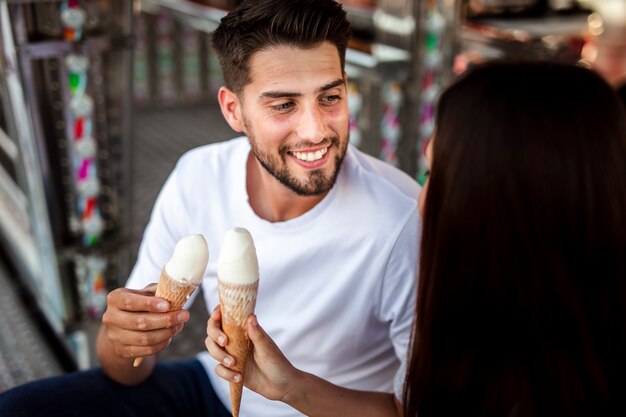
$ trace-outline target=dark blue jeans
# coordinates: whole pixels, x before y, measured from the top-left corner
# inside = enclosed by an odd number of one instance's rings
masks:
[[[36,417],[40,416],[89,417],[93,416],[120,417],[138,417],[142,416],[157,417],[191,417],[195,416],[212,417],[230,417],[231,415],[218,398],[201,363],[196,359],[182,361],[159,363],[150,377],[141,384],[134,386],[125,386],[117,383],[109,378],[99,369],[77,372],[32,382],[15,388],[0,394],[0,417]]]

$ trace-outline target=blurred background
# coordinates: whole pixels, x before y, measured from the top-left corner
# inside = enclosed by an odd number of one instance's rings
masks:
[[[211,33],[225,14],[239,2],[232,0],[0,0],[0,391],[34,379],[97,365],[93,346],[108,291],[123,285],[132,267],[155,197],[180,154],[193,147],[234,137],[217,106],[216,93],[223,80],[210,43]],[[417,179],[423,174],[423,148],[432,133],[438,92],[473,64],[490,59],[536,59],[557,61],[594,68],[623,94],[626,77],[626,0],[343,0],[353,31],[347,55],[351,142],[364,151],[393,164]],[[204,348],[206,310],[202,301],[191,305],[192,318],[161,359],[188,357]]]

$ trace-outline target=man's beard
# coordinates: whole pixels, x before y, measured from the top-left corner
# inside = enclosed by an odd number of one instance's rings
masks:
[[[260,150],[257,143],[253,132],[246,120],[244,118],[244,125],[254,154],[256,158],[263,167],[269,173],[281,183],[300,196],[318,196],[326,193],[334,186],[346,153],[348,141],[347,136],[342,150],[339,138],[336,136],[326,138],[320,143],[316,144],[306,143],[302,143],[300,147],[325,145],[336,146],[339,151],[335,159],[335,164],[333,172],[327,176],[322,169],[313,170],[309,172],[307,180],[301,180],[295,176],[290,172],[287,164],[288,152],[287,146],[281,146],[278,150],[279,161],[278,157],[269,154]]]

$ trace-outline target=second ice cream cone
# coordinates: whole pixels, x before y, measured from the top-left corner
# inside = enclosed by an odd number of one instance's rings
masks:
[[[259,282],[259,270],[255,247],[250,233],[245,228],[235,228],[230,230],[225,234],[218,262],[217,272],[218,278],[218,287],[222,316],[222,329],[229,339],[225,349],[235,360],[234,370],[242,376],[241,382],[237,383],[230,382],[231,401],[233,416],[238,417],[240,407],[247,360],[251,347],[245,324],[247,317],[254,312]]]
[[[233,417],[238,417],[241,401],[247,359],[251,349],[250,341],[245,326],[245,322],[248,316],[254,312],[258,287],[258,281],[251,284],[242,285],[226,283],[218,279],[218,286],[222,315],[222,328],[228,337],[229,341],[225,348],[228,354],[235,358],[235,365],[231,369],[242,375],[242,380],[238,383],[230,382],[230,386],[231,402]]]

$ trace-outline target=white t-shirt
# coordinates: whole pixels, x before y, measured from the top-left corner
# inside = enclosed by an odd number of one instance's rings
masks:
[[[208,242],[210,260],[202,283],[208,312],[218,304],[216,265],[223,236],[228,229],[241,226],[249,230],[255,242],[259,264],[260,282],[255,312],[260,323],[294,366],[342,386],[358,389],[392,392],[394,376],[408,347],[415,302],[419,222],[417,206],[419,187],[415,181],[401,171],[350,146],[335,185],[322,201],[306,213],[290,221],[271,223],[257,216],[249,205],[246,187],[246,162],[251,148],[246,137],[200,147],[183,154],[160,193],[144,235],[137,262],[126,285],[131,288],[142,288],[158,279],[163,266],[169,259],[178,240],[190,234],[202,233]],[[248,390],[244,390],[240,417],[284,417],[302,415],[283,403],[270,401]],[[198,354],[218,395],[226,407],[230,408],[228,383],[214,374],[216,362],[205,352]]]

